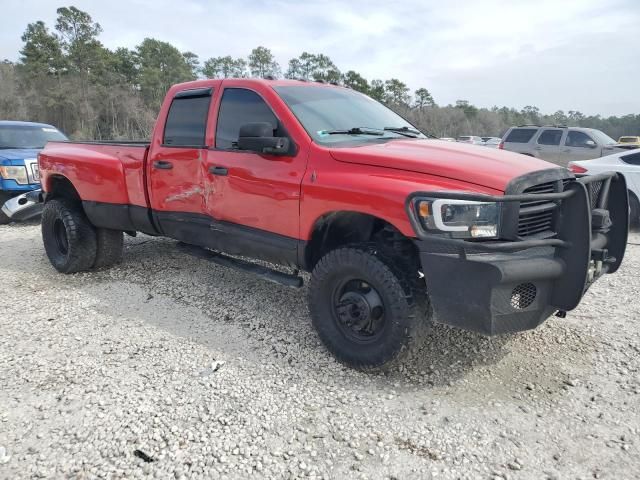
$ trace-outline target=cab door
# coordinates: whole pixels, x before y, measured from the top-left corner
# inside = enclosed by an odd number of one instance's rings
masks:
[[[537,157],[547,161],[556,162],[560,161],[560,149],[561,142],[566,131],[566,129],[549,128],[541,131],[536,141],[534,148]]]
[[[212,96],[212,88],[188,89],[175,93],[167,112],[164,125],[157,125],[147,163],[149,199],[155,221],[164,235],[193,243],[197,236],[206,235],[209,228],[204,198],[204,181],[203,170],[208,150],[205,142],[206,124]]]
[[[220,238],[226,244],[221,248],[230,253],[242,254],[286,264],[294,264],[299,233],[299,208],[302,178],[305,172],[309,146],[297,140],[284,128],[284,124],[261,93],[253,89],[231,84],[221,92],[215,131],[215,145],[209,152],[207,159],[207,188],[206,208],[221,233]],[[290,151],[285,155],[273,155],[256,152],[239,150],[237,145],[240,127],[253,122],[268,122],[273,126],[274,136],[290,138]]]
[[[601,156],[601,151],[596,141],[585,132],[573,130],[569,130],[564,142],[564,145],[562,149],[562,157],[565,162],[583,160],[598,158]]]

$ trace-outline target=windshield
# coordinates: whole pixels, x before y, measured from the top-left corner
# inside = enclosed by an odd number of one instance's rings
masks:
[[[386,107],[365,95],[348,89],[300,85],[302,86],[279,86],[274,89],[291,110],[311,137],[319,144],[333,144],[352,141],[356,138],[361,141],[408,137],[425,138],[425,136],[419,133],[407,135],[407,131],[416,131],[415,127]]]
[[[53,127],[37,126],[0,125],[0,149],[23,149],[27,148],[40,149],[44,147],[48,141],[54,141],[67,140],[66,136]]]
[[[597,143],[607,145],[614,144],[618,143],[615,140],[604,133],[598,130],[590,130],[590,132],[589,132],[592,136],[596,138],[597,142]]]

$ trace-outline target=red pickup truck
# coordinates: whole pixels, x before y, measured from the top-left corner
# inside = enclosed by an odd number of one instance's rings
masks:
[[[39,156],[44,205],[42,231],[46,252],[54,267],[65,274],[113,265],[122,257],[123,233],[141,232],[174,238],[191,253],[294,287],[303,285],[299,270],[310,271],[309,302],[312,321],[326,347],[342,361],[357,368],[376,369],[395,362],[421,339],[426,328],[435,321],[491,335],[534,328],[555,312],[561,316],[577,306],[590,284],[603,274],[616,272],[624,256],[628,228],[628,199],[624,178],[614,173],[578,178],[564,168],[514,153],[429,139],[397,114],[364,95],[338,86],[287,80],[226,79],[197,81],[172,86],[164,101],[150,143],[105,142],[50,142]]]

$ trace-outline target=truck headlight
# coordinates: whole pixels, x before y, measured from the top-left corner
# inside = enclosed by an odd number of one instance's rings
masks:
[[[417,198],[413,203],[416,215],[425,229],[434,232],[444,232],[453,238],[482,238],[486,239],[497,238],[499,234],[500,204],[493,202],[484,202],[450,199]]]
[[[22,166],[0,166],[0,175],[5,179],[10,179],[15,181],[20,184],[29,184],[28,179],[26,167]]]

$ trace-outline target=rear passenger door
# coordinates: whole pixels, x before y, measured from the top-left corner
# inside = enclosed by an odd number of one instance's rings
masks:
[[[562,165],[566,166],[570,161],[574,161],[598,158],[601,156],[601,151],[594,139],[584,132],[573,130],[569,130],[566,136],[562,150]]]
[[[534,149],[536,153],[534,154],[539,158],[556,163],[560,160],[560,146],[566,131],[566,130],[553,128],[555,129],[543,129],[538,136],[536,142]]]
[[[150,149],[148,161],[148,179],[150,203],[156,220],[164,234],[173,238],[187,240],[195,235],[197,230],[208,231],[203,186],[203,170],[207,152],[205,141],[206,127],[212,92],[212,88],[203,88],[182,91],[175,94],[168,111],[163,131],[154,133],[154,143]]]

